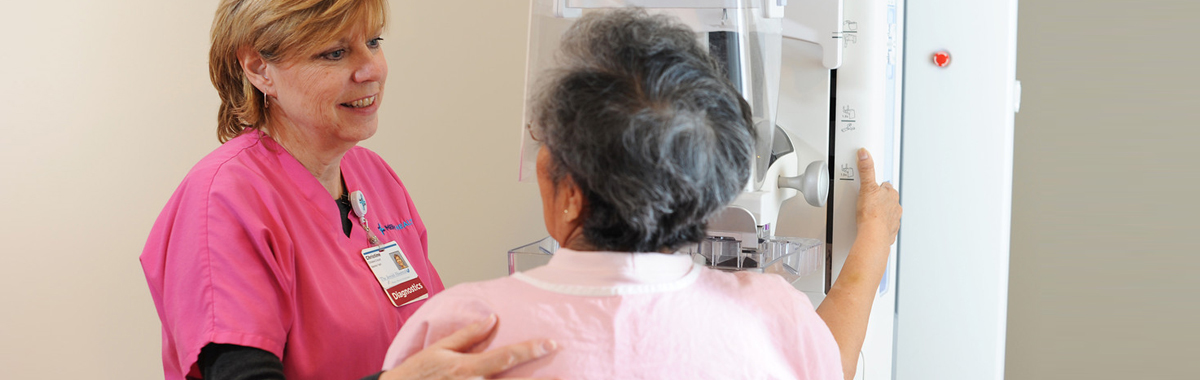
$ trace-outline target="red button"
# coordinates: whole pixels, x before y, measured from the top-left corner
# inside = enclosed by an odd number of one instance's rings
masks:
[[[933,54],[933,62],[939,67],[947,67],[950,63],[951,58],[949,53],[945,51],[940,51]]]

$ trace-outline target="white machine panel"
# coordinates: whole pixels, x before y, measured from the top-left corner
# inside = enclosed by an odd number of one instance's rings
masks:
[[[902,15],[903,5],[896,0],[847,0],[844,4],[844,20],[841,37],[844,43],[843,64],[838,70],[835,82],[837,92],[833,120],[834,148],[831,153],[834,172],[830,203],[833,207],[832,236],[829,242],[832,249],[832,276],[835,281],[857,235],[855,215],[859,180],[857,169],[857,149],[864,147],[871,151],[875,160],[876,178],[879,182],[889,181],[903,193],[905,189],[895,175],[899,171],[898,146],[900,132],[899,91],[902,84],[897,56],[901,49]],[[856,379],[879,380],[891,379],[895,296],[895,257],[894,248],[888,266],[877,292],[861,354]]]
[[[909,2],[907,13],[903,161],[904,188],[900,194],[904,209],[899,246],[899,270],[895,355],[895,378],[903,380],[955,379],[1003,379],[1004,370],[1011,193],[1015,85],[1016,0],[977,1],[929,0]],[[948,52],[952,60],[944,68],[933,64],[932,56],[938,52]]]
[[[831,262],[827,273],[800,279],[794,285],[819,305],[829,285],[836,279],[856,237],[856,205],[859,186],[857,168],[857,149],[864,147],[871,151],[876,162],[877,180],[891,182],[903,192],[898,176],[901,111],[903,28],[903,3],[898,0],[843,0],[839,29],[825,37],[837,42],[843,56],[833,78],[828,70],[828,49],[791,40],[784,41],[778,124],[794,136],[793,142],[802,161],[823,153],[829,161],[832,181],[829,204],[822,208],[813,208],[795,200],[786,203],[780,213],[778,233],[787,236],[825,236]],[[887,272],[878,289],[856,376],[860,379],[892,379],[895,290],[895,255],[891,256]],[[798,4],[789,4],[785,17],[805,23],[805,13],[792,10]]]

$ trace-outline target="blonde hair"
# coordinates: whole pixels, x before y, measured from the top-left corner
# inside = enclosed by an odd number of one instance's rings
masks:
[[[237,56],[239,49],[249,48],[260,53],[267,62],[279,62],[310,53],[339,38],[355,27],[365,28],[364,33],[373,33],[386,26],[387,0],[222,0],[218,6],[211,30],[211,45],[209,60],[210,78],[221,99],[217,131],[218,138],[223,143],[237,136],[247,129],[260,129],[268,123],[268,116],[263,93],[251,83],[244,73]]]

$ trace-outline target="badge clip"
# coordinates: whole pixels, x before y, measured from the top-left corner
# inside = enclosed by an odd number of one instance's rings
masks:
[[[350,194],[350,200],[353,212],[359,217],[360,224],[368,236],[368,242],[373,246],[378,246],[378,251],[381,252],[385,249],[380,245],[380,240],[376,237],[371,229],[365,216],[368,210],[368,203],[362,191],[355,191]]]

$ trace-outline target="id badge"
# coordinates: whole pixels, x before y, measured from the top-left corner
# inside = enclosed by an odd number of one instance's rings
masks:
[[[408,260],[396,242],[392,241],[381,246],[369,247],[361,252],[368,265],[376,277],[385,293],[393,305],[397,307],[428,298],[428,292]]]

